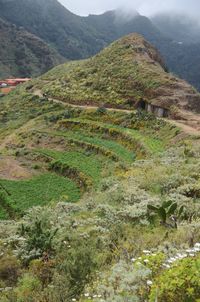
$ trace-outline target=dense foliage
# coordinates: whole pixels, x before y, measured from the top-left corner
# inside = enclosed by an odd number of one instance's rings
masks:
[[[38,37],[11,23],[6,22],[0,18],[0,34],[1,38],[0,45],[0,78],[6,78],[11,76],[28,77],[33,76],[37,76],[47,71],[56,65],[63,62],[65,60],[59,54],[46,43]]]

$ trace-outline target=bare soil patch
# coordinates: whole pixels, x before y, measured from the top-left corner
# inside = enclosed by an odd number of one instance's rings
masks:
[[[28,170],[28,168],[22,166],[17,160],[12,157],[0,157],[0,178],[4,179],[13,180],[27,179],[32,177],[33,175],[33,173],[32,172]]]

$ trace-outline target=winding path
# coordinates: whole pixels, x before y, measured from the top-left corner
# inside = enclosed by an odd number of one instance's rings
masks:
[[[53,103],[55,103],[63,105],[67,107],[77,108],[88,109],[98,109],[99,107],[100,106],[90,105],[82,105],[74,104],[62,101],[54,98],[48,97],[47,96],[48,100],[55,102]],[[132,112],[132,110],[124,109],[120,109],[109,107],[104,109],[111,111],[121,112],[130,113]],[[40,97],[43,97],[43,95],[41,91],[39,90],[35,90],[32,94]]]
[[[181,120],[177,120],[167,119],[167,121],[181,129],[184,133],[189,135],[200,136],[200,115],[188,111],[184,111],[184,116],[185,118]],[[70,106],[74,108],[93,109],[98,109],[98,106],[84,105],[77,105],[69,103],[53,98],[48,98],[49,100],[54,102],[58,104],[61,104],[67,107]],[[109,108],[105,108],[109,111],[123,112],[128,113],[132,112],[132,110],[123,109]],[[40,97],[43,97],[41,90],[34,90],[33,94]]]

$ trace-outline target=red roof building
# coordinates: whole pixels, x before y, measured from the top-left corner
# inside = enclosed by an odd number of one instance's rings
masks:
[[[27,82],[31,80],[30,78],[8,78],[10,79],[0,80],[0,85],[5,83],[6,84],[9,86],[16,86],[22,83],[23,83]]]
[[[11,85],[14,84],[12,85],[17,85],[23,83],[24,83],[31,80],[30,78],[15,78],[11,79],[7,79],[5,80],[7,84]]]

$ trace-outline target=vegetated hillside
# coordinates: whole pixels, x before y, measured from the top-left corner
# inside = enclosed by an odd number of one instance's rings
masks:
[[[84,22],[85,19],[75,15],[62,6],[57,0],[14,0],[9,1],[7,0],[1,0],[0,3],[1,7],[0,16],[6,20],[15,24],[18,26],[22,26],[28,31],[38,36],[45,41],[50,44],[63,56],[69,59],[77,59],[89,56],[91,53],[95,53],[99,46],[101,49],[104,45],[103,41],[97,39],[95,30]]]
[[[109,11],[101,15],[90,15],[85,19],[89,25],[96,29],[100,37],[104,37],[105,42],[107,44],[125,35],[132,33],[138,33],[142,35],[151,43],[156,44],[168,42],[169,44],[169,39],[162,35],[160,31],[156,27],[147,17],[141,15],[137,12],[131,12],[129,13],[118,10],[113,11]]]
[[[19,28],[1,19],[0,20],[0,77],[2,78],[10,76],[21,76],[26,77],[33,76],[37,76],[64,61],[64,60],[56,51],[52,49],[43,41],[37,37],[21,28]]]
[[[182,79],[186,79],[188,81],[195,87],[200,91],[200,80],[199,82],[200,74],[200,41],[199,43],[193,44],[179,44],[175,43],[170,46],[172,52],[173,49],[174,55],[175,56],[170,56],[169,53],[165,56],[167,66],[171,66],[170,71],[173,71],[174,74],[181,77]],[[162,46],[160,49],[161,53],[165,53],[165,50],[162,51]]]
[[[141,16],[137,13],[132,16],[127,16],[117,11],[111,11],[101,15],[91,15],[87,17],[81,17],[72,13],[63,6],[56,0],[38,0],[34,1],[30,0],[0,0],[1,7],[0,16],[6,20],[15,24],[18,26],[22,26],[28,31],[38,36],[55,47],[60,53],[60,54],[68,59],[79,59],[88,57],[98,52],[109,43],[128,33],[137,32],[143,35],[152,42],[153,41],[159,41],[163,38],[159,31],[151,22],[148,18]]]
[[[148,43],[143,37],[136,34],[131,34],[115,42],[92,58],[86,60],[74,62],[70,62],[55,68],[36,81],[33,90],[40,89],[49,96],[69,103],[82,104],[128,108],[145,107],[145,102],[168,110],[175,115],[178,109],[186,109],[199,111],[199,104],[200,96],[192,86],[166,72],[164,63],[160,55],[155,48]]]
[[[197,88],[200,89],[198,72],[196,66],[198,66],[198,53],[199,45],[193,43],[193,56],[190,55],[190,46],[184,44],[180,47],[178,38],[182,37],[190,43],[189,37],[191,33],[191,39],[198,43],[198,30],[194,31],[193,23],[189,21],[180,22],[180,17],[173,19],[168,22],[168,17],[162,18],[158,17],[152,20],[140,15],[136,12],[109,11],[101,15],[90,15],[87,17],[81,17],[74,14],[69,11],[56,0],[0,0],[0,17],[9,22],[25,28],[28,31],[41,38],[63,56],[68,59],[80,59],[89,57],[97,53],[111,42],[127,34],[135,32],[141,34],[150,42],[159,49],[163,56],[170,71],[187,80]]]
[[[195,301],[199,298],[200,226],[199,221],[200,205],[200,142],[198,137],[193,138],[181,133],[175,126],[142,111],[116,111],[103,108],[73,108],[50,99],[34,95],[30,88],[35,83],[43,85],[43,81],[39,79],[18,87],[8,95],[2,98],[0,104],[0,301],[41,302],[58,302],[62,301],[95,302],[130,301],[184,301]],[[102,60],[102,64],[120,54],[124,63],[126,57],[128,65],[135,51],[139,58],[143,52],[144,65],[149,62],[153,73],[161,69],[160,80],[163,81],[161,61],[155,50],[140,37],[131,36],[117,42],[91,61]],[[118,66],[113,59],[113,67],[118,76],[117,66],[122,67],[118,57]],[[52,72],[51,77],[59,76],[60,70],[56,69],[58,73]],[[128,70],[124,69],[123,76],[130,76]],[[150,67],[144,66],[150,73]],[[144,75],[144,84],[148,83]],[[150,56],[155,59],[150,62]],[[129,94],[129,88],[124,86]],[[81,77],[83,71],[79,69]]]
[[[182,78],[187,80],[199,90],[200,90],[199,72],[200,68],[199,52],[200,48],[200,28],[199,23],[196,19],[182,15],[164,14],[154,16],[151,20],[157,28],[159,28],[160,32],[173,41],[168,46],[163,44],[157,45],[160,51],[165,58],[167,66],[176,74]]]
[[[28,31],[38,36],[58,50],[60,54],[68,59],[79,59],[88,57],[98,52],[108,44],[121,37],[127,34],[134,32],[144,35],[145,38],[156,45],[170,43],[170,38],[165,38],[152,22],[147,18],[136,12],[129,14],[120,11],[109,11],[101,15],[90,15],[87,17],[81,17],[72,13],[63,6],[56,0],[37,0],[33,2],[32,0],[0,0],[1,7],[0,16],[18,26],[22,26]]]

